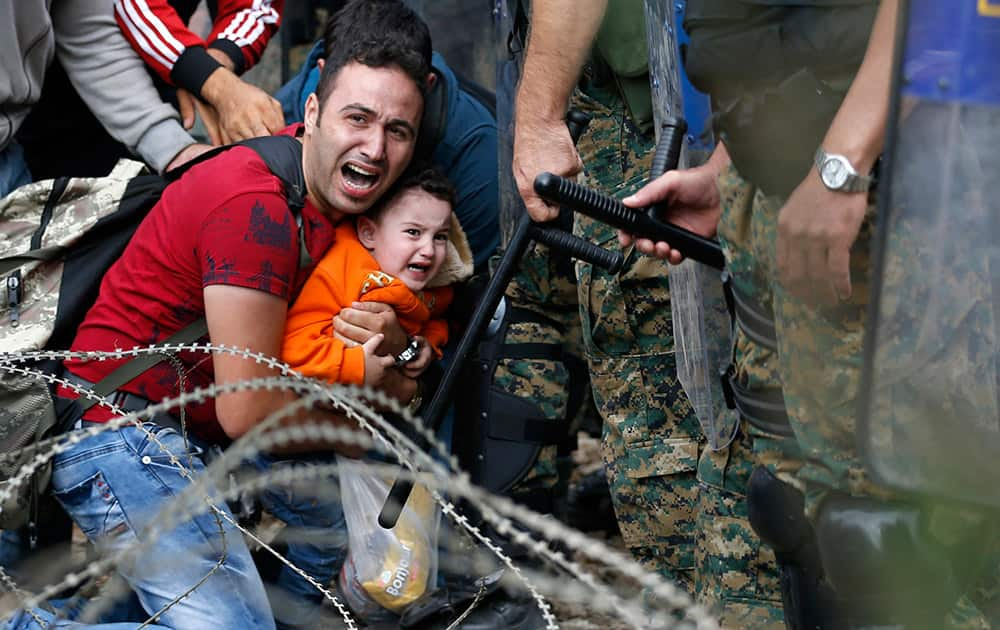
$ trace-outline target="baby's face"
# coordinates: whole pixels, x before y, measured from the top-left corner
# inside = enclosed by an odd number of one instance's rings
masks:
[[[389,201],[377,220],[371,223],[370,239],[363,233],[366,228],[359,223],[359,233],[365,246],[370,249],[381,270],[400,279],[413,291],[422,290],[438,271],[445,258],[452,210],[448,202],[437,198],[417,187],[406,189]]]

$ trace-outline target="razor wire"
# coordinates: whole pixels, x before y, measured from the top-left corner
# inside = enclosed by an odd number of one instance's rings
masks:
[[[179,496],[163,508],[148,533],[149,540],[200,511],[211,510],[310,583],[339,611],[348,629],[356,627],[347,609],[333,594],[218,507],[217,501],[275,483],[303,482],[325,471],[318,465],[257,475],[253,482],[231,486],[227,493],[208,493],[209,486],[216,486],[247,457],[291,442],[324,440],[374,449],[391,455],[407,470],[402,472],[396,466],[373,464],[378,469],[423,483],[448,518],[499,559],[531,593],[550,628],[558,628],[557,620],[534,583],[538,581],[544,591],[564,595],[591,608],[616,614],[635,627],[645,627],[643,605],[622,598],[561,552],[550,549],[547,541],[557,540],[577,554],[607,566],[641,585],[702,628],[718,627],[706,609],[693,603],[688,595],[657,574],[646,571],[631,558],[567,526],[472,485],[454,458],[422,422],[394,400],[374,389],[328,384],[303,377],[279,360],[246,349],[198,343],[161,345],[106,352],[38,351],[0,354],[0,370],[33,377],[66,387],[108,409],[119,416],[104,424],[73,431],[32,444],[34,458],[0,488],[0,504],[40,466],[85,438],[132,423],[140,428],[157,414],[208,400],[225,393],[260,389],[293,391],[302,397],[267,417],[210,464],[197,478],[146,428],[146,434],[192,484]],[[174,355],[180,352],[229,353],[271,368],[281,375],[194,389],[128,415],[87,388],[42,371],[22,366],[26,363],[44,360],[118,360],[153,353]],[[440,493],[466,498],[496,531],[579,581],[568,586],[565,580],[547,580],[543,574],[523,572],[506,553]],[[145,542],[100,559],[20,603],[30,610],[64,588],[75,588],[85,580],[103,576],[120,563],[141,552]],[[307,423],[275,428],[278,423],[317,402],[327,403],[358,424],[359,430],[337,425]],[[426,452],[370,407],[374,404],[400,416],[429,446]],[[652,622],[659,628],[677,624],[677,618],[653,612]],[[539,540],[513,524],[515,520],[539,532]],[[5,587],[16,593],[16,584],[5,574]],[[197,588],[197,584],[173,600],[164,610]],[[447,466],[434,458],[433,453],[443,456]],[[9,459],[12,454],[0,454],[0,460]],[[155,621],[162,609],[145,622]]]

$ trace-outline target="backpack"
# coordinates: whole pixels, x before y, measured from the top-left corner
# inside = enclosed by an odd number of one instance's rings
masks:
[[[212,150],[164,176],[145,173],[143,164],[122,159],[109,176],[98,178],[56,178],[23,186],[0,200],[0,335],[0,491],[8,490],[17,471],[36,456],[31,445],[69,429],[59,417],[64,405],[56,406],[48,384],[37,377],[16,372],[21,364],[4,355],[23,351],[68,349],[85,315],[95,301],[104,275],[123,252],[133,234],[169,184],[182,176],[189,168],[239,144],[255,150],[271,170],[283,183],[288,204],[299,225],[300,265],[309,263],[302,232],[301,210],[304,205],[305,186],[301,165],[301,143],[289,136],[273,136],[249,140]],[[32,530],[39,495],[47,488],[51,475],[51,460],[34,471],[28,483],[22,483],[0,505],[0,529],[13,529],[27,523]],[[98,396],[105,396],[165,359],[162,355],[143,355],[126,363],[93,387]],[[190,343],[207,334],[207,325],[203,317],[163,343]],[[27,365],[53,375],[61,374],[61,361],[51,360]],[[95,402],[87,399],[78,405],[86,409]]]

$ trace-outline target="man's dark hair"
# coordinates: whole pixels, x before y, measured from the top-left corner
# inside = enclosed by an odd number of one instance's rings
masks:
[[[377,221],[388,203],[398,195],[409,189],[418,188],[436,198],[446,202],[454,209],[456,204],[456,191],[450,180],[433,166],[425,161],[416,164],[412,164],[399,178],[387,192],[367,213],[367,217]]]
[[[327,22],[323,37],[325,62],[316,90],[321,109],[334,84],[340,69],[352,61],[376,68],[397,66],[415,82],[421,93],[425,92],[427,76],[430,72],[432,48],[429,30],[422,18],[399,0],[348,0]]]

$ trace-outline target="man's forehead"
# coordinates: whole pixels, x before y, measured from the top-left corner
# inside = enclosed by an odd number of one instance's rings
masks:
[[[379,115],[387,115],[402,117],[414,123],[418,122],[419,111],[423,104],[423,97],[414,80],[396,65],[372,67],[353,61],[344,66],[337,74],[328,96],[326,106],[333,106],[338,109],[349,106],[367,110]]]

